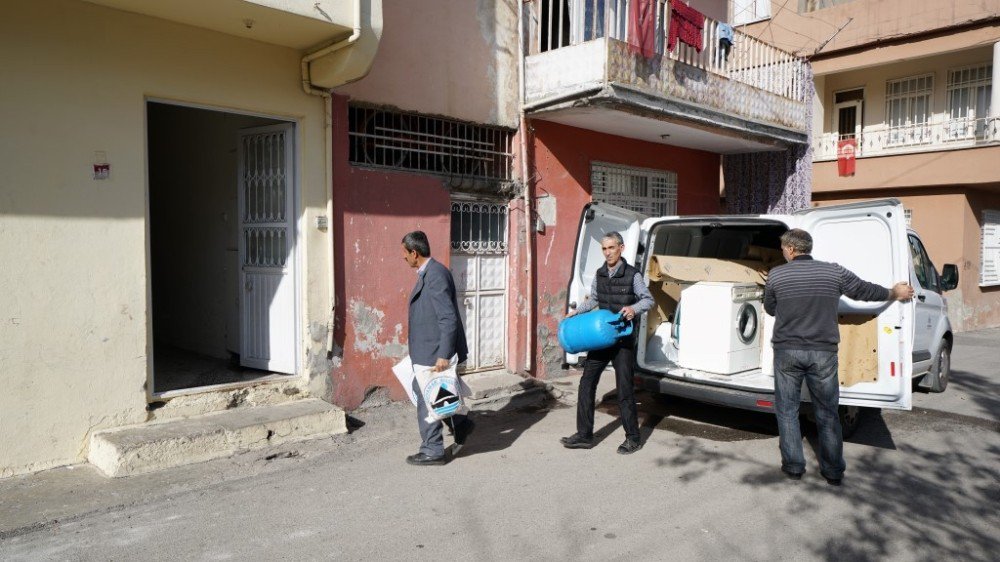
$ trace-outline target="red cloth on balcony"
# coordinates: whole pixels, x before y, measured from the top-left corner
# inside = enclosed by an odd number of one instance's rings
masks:
[[[849,138],[838,141],[837,151],[838,163],[838,175],[842,177],[855,175],[856,165],[856,154],[857,144],[855,138]]]
[[[702,32],[706,17],[701,13],[680,1],[674,0],[670,2],[671,14],[668,31],[667,52],[672,51],[678,40],[692,46],[700,53],[703,48],[703,39]]]
[[[630,12],[629,16],[628,43],[629,50],[646,58],[652,58],[656,53],[656,0],[632,0],[629,6]]]

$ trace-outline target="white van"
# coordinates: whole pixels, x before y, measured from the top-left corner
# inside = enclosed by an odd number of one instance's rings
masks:
[[[948,264],[939,276],[915,232],[907,229],[901,202],[889,199],[845,205],[813,208],[786,215],[675,216],[651,218],[614,206],[592,202],[583,209],[567,308],[572,309],[588,297],[594,274],[604,260],[599,243],[606,232],[620,231],[626,244],[622,256],[643,272],[657,305],[640,319],[637,341],[636,386],[654,392],[744,409],[773,412],[774,388],[770,334],[772,319],[762,312],[761,300],[768,269],[782,263],[779,237],[790,228],[801,228],[813,235],[815,259],[841,264],[865,280],[887,287],[904,280],[914,285],[915,297],[911,302],[871,303],[840,299],[841,339],[840,349],[841,417],[846,435],[855,430],[858,420],[858,406],[910,410],[913,381],[937,393],[944,390],[949,379],[952,332],[942,291],[956,287],[958,267]],[[567,365],[579,365],[585,354],[566,355]]]

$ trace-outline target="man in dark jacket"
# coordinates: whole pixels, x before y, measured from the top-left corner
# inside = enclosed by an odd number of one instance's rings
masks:
[[[787,263],[771,270],[765,286],[764,310],[775,318],[772,345],[774,350],[775,408],[779,430],[779,444],[782,460],[781,470],[791,479],[800,479],[805,470],[799,415],[801,388],[804,380],[810,392],[819,433],[821,473],[830,485],[840,485],[846,465],[843,456],[843,437],[839,417],[838,345],[839,341],[838,306],[841,295],[860,301],[910,300],[914,289],[906,283],[898,283],[891,289],[864,281],[840,265],[813,260],[810,254],[813,245],[811,236],[805,230],[793,229],[781,236],[781,248]]]
[[[587,449],[593,447],[594,412],[597,386],[601,375],[609,363],[613,363],[616,376],[617,391],[621,416],[626,438],[616,451],[620,454],[631,454],[642,448],[639,430],[633,378],[635,334],[633,329],[633,334],[620,340],[612,347],[588,352],[584,365],[584,371],[579,384],[577,416],[577,432],[571,436],[562,438],[561,442],[566,448]],[[637,326],[639,316],[653,307],[654,301],[639,272],[621,257],[624,246],[623,238],[619,232],[608,232],[601,241],[602,249],[606,262],[597,272],[591,288],[591,295],[582,305],[568,313],[567,317],[586,312],[598,307],[620,313],[624,320],[632,322]]]
[[[417,269],[417,280],[409,298],[408,329],[408,341],[409,353],[414,370],[431,369],[436,372],[447,370],[453,357],[457,356],[457,363],[466,361],[468,353],[465,333],[457,303],[454,280],[449,270],[431,257],[428,239],[423,231],[414,231],[405,235],[402,240],[403,257],[410,267]],[[427,423],[428,408],[414,377],[413,388],[417,400],[418,425],[422,440],[419,452],[406,458],[407,463],[415,465],[442,465],[447,463],[444,447],[441,422]],[[448,420],[457,446],[462,446],[474,427],[472,420],[463,415],[455,415]]]

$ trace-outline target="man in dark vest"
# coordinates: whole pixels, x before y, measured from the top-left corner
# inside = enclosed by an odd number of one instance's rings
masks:
[[[594,414],[597,385],[602,373],[609,363],[613,363],[616,376],[617,391],[623,427],[627,437],[617,450],[618,454],[630,454],[642,449],[634,391],[634,348],[637,329],[631,336],[623,338],[611,347],[589,352],[584,363],[584,372],[579,384],[577,418],[577,432],[573,435],[560,439],[565,448],[586,449],[593,447]],[[645,284],[641,273],[621,257],[624,246],[623,237],[617,232],[609,232],[602,238],[601,245],[606,262],[597,272],[591,287],[590,297],[579,307],[569,312],[568,316],[587,312],[597,307],[621,314],[624,319],[638,325],[638,317],[653,307],[653,298]]]

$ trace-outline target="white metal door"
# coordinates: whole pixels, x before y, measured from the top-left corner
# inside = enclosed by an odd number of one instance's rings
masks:
[[[457,297],[469,348],[469,357],[464,367],[465,372],[480,371],[503,368],[506,362],[507,336],[507,244],[506,240],[507,206],[501,203],[459,201],[452,204],[452,245],[451,268],[456,284]]]
[[[240,131],[239,155],[240,269],[241,302],[240,307],[240,346],[241,364],[250,367],[291,374],[295,372],[296,331],[295,327],[294,230],[294,187],[293,124],[274,125]]]
[[[902,205],[898,200],[891,199],[816,208],[798,212],[791,217],[790,224],[804,229],[812,235],[814,243],[812,255],[819,260],[838,263],[864,280],[891,288],[896,282],[909,282],[910,254]],[[858,383],[841,390],[840,404],[910,410],[912,397],[911,383],[913,340],[913,303],[860,302],[841,297],[840,314],[868,314],[877,316],[878,342],[878,376],[876,381]]]

